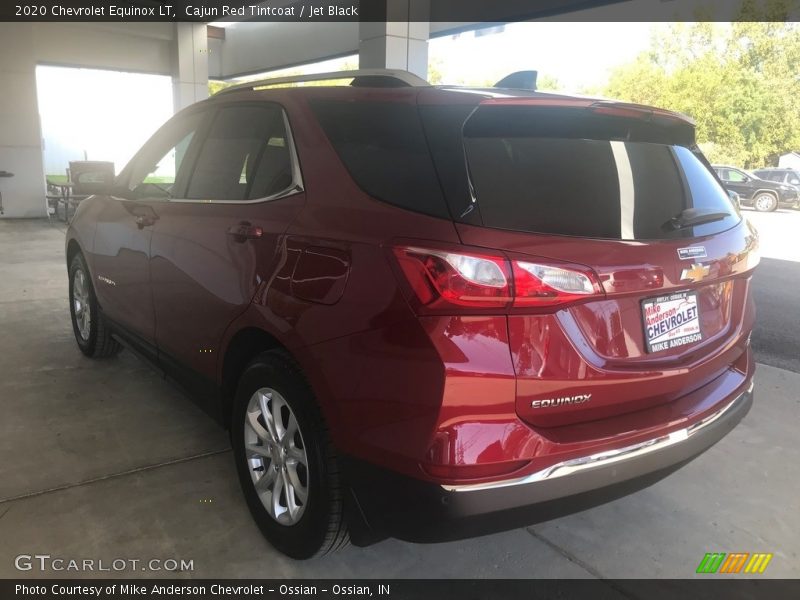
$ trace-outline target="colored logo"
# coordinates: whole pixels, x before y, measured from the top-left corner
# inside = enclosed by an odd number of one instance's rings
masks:
[[[710,274],[710,267],[699,263],[692,264],[690,269],[683,269],[681,275],[681,280],[689,280],[695,282],[701,281]]]
[[[696,572],[704,574],[736,574],[743,573],[758,574],[763,573],[774,555],[770,553],[706,553],[704,557],[697,568]]]

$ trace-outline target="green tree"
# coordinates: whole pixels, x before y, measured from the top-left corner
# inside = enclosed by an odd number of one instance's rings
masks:
[[[208,85],[209,95],[213,95],[224,89],[233,85],[233,83],[224,81],[214,80],[209,80]]]
[[[544,91],[559,91],[561,88],[561,84],[557,77],[547,74],[539,74],[537,77],[537,82],[536,84],[537,90]]]
[[[614,70],[602,95],[639,103],[656,105],[688,114],[697,121],[697,141],[712,161],[738,164],[751,168],[775,163],[781,154],[800,148],[800,29],[796,23],[778,22],[741,22],[729,24],[702,23],[674,25],[653,34],[649,49],[638,56],[633,61]],[[769,15],[780,14],[780,2],[772,2]],[[756,14],[748,1],[742,7],[743,15]]]

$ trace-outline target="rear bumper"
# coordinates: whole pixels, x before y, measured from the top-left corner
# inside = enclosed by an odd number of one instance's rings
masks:
[[[351,503],[370,531],[415,541],[437,541],[475,535],[532,524],[588,508],[622,496],[652,484],[704,452],[731,431],[748,412],[753,402],[752,381],[747,390],[704,419],[686,427],[638,444],[569,460],[523,477],[485,484],[441,485],[405,477],[357,461],[347,461],[346,469],[352,492]]]

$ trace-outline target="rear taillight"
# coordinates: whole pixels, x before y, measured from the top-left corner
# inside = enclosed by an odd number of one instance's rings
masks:
[[[566,267],[520,261],[512,261],[514,281],[514,306],[549,306],[570,302],[600,293],[596,280],[591,272]]]
[[[396,246],[392,250],[413,295],[414,306],[422,312],[436,312],[466,309],[501,309],[535,307],[552,307],[603,294],[597,278],[591,270],[577,265],[551,264],[545,261],[533,262],[509,259],[503,255],[474,251],[465,252],[410,246]]]
[[[421,305],[433,309],[448,306],[469,306],[479,308],[504,308],[511,302],[510,270],[504,257],[475,254],[467,254],[414,247],[401,246],[393,249],[395,255],[405,276]]]

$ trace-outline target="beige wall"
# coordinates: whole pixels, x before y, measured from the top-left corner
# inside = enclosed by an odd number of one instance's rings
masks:
[[[0,94],[0,170],[14,172],[15,178],[0,178],[0,193],[2,193],[4,217],[44,216],[44,188],[41,141],[36,91],[34,37],[35,24],[27,23],[4,24],[0,24],[0,80],[2,87]]]
[[[12,171],[16,175],[11,179],[0,178],[0,191],[3,197],[3,217],[40,217],[46,215],[45,188],[40,123],[37,101],[35,68],[37,64],[84,67],[172,75],[175,93],[175,107],[180,108],[207,96],[207,54],[204,25],[161,23],[94,24],[71,23],[0,23],[0,166],[0,170]],[[76,94],[80,90],[65,90],[64,93]]]

